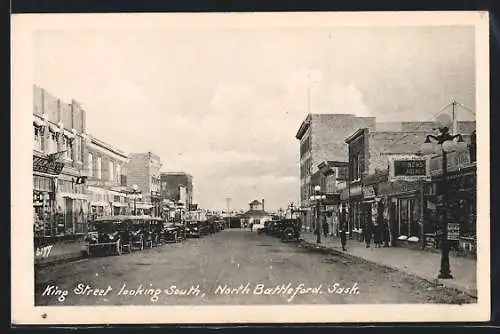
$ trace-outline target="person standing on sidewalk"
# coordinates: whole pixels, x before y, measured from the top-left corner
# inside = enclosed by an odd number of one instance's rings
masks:
[[[324,219],[323,224],[323,233],[325,238],[327,238],[328,237],[329,227],[327,222],[326,219]]]
[[[339,231],[341,242],[343,252],[344,251],[346,251],[347,235],[347,222],[345,218],[345,214],[342,213],[339,226]]]
[[[366,245],[366,248],[370,248],[373,231],[373,224],[371,221],[371,219],[367,219],[365,225],[364,233],[364,237]]]

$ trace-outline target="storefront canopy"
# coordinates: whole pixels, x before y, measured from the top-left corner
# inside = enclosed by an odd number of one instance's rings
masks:
[[[390,196],[402,194],[416,191],[419,187],[419,182],[403,181],[397,180],[399,181],[386,182],[379,184],[378,191],[378,196]]]

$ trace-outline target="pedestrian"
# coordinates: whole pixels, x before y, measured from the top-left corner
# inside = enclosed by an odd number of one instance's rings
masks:
[[[343,213],[342,214],[343,217],[341,217],[339,227],[339,231],[341,242],[343,252],[344,251],[346,251],[347,233],[347,222]]]
[[[323,223],[323,232],[325,239],[328,235],[329,229],[328,222],[327,224],[326,219]]]
[[[378,221],[374,223],[374,243],[376,248],[380,248],[382,244],[382,226]]]
[[[366,246],[366,248],[370,248],[371,241],[373,232],[373,224],[371,221],[367,221],[365,225],[364,234]]]

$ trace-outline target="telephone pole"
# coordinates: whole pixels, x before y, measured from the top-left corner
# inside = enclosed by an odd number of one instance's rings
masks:
[[[229,198],[226,198],[226,208],[228,215],[228,228],[232,227],[231,226],[231,214],[230,210],[231,202],[231,198],[227,197]]]

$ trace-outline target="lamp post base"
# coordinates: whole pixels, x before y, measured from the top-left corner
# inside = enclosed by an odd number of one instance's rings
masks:
[[[441,273],[438,275],[438,279],[453,279],[453,277],[451,273]]]

